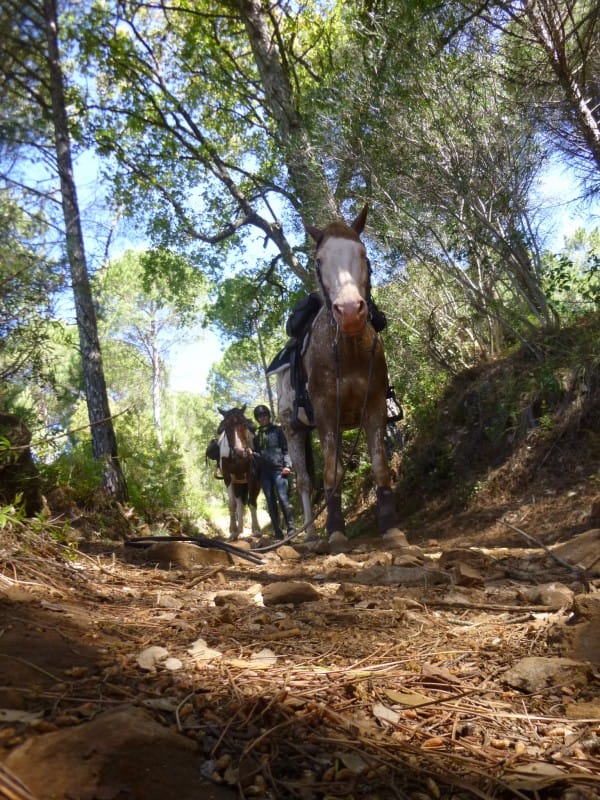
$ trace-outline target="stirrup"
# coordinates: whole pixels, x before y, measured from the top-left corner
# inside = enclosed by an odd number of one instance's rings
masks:
[[[394,423],[403,419],[404,413],[402,408],[397,400],[394,388],[390,385],[387,390],[386,394],[387,416],[387,423]]]
[[[310,430],[315,427],[313,409],[311,401],[305,389],[294,397],[292,412],[292,418],[291,422],[293,429],[299,431]]]
[[[292,412],[291,427],[297,431],[307,431],[312,430],[315,426],[312,413],[312,408],[309,401],[302,401],[300,402],[294,402]]]

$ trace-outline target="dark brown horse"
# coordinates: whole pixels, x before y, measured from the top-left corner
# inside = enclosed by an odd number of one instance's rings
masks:
[[[365,225],[368,207],[366,206],[350,226],[338,220],[321,229],[307,224],[306,229],[316,243],[316,273],[324,304],[315,319],[303,362],[307,378],[308,393],[314,410],[314,419],[323,451],[324,465],[324,485],[327,501],[327,533],[346,532],[341,506],[341,482],[343,468],[340,458],[341,431],[361,428],[365,431],[368,450],[376,487],[379,529],[381,534],[397,534],[397,519],[391,487],[391,476],[385,450],[385,434],[387,418],[386,397],[388,378],[383,345],[370,320],[370,266],[360,237]],[[314,535],[310,498],[310,482],[305,460],[307,432],[294,430],[291,425],[293,392],[288,370],[278,373],[279,416],[286,434],[302,500],[308,536]]]
[[[228,493],[230,521],[230,539],[235,541],[244,530],[244,505],[248,504],[251,512],[252,530],[254,534],[260,534],[260,527],[257,516],[257,499],[261,488],[254,471],[252,457],[252,444],[254,425],[244,414],[246,408],[245,404],[241,409],[236,407],[226,411],[218,409],[223,418],[218,427],[219,459],[220,468]]]

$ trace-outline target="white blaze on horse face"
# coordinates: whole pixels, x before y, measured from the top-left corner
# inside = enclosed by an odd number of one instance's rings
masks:
[[[333,317],[343,333],[351,336],[360,334],[366,325],[368,311],[366,300],[368,280],[368,266],[364,247],[360,241],[342,237],[325,238],[317,254],[324,291],[331,302]]]

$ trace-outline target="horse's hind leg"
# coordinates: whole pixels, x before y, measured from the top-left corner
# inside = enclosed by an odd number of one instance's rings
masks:
[[[261,531],[260,524],[258,520],[257,512],[257,508],[256,504],[249,503],[250,512],[251,516],[251,528],[253,535],[260,535]]]
[[[237,529],[236,538],[243,532],[244,528],[244,502],[242,496],[236,496],[236,521]]]
[[[229,528],[230,540],[234,541],[239,537],[238,520],[237,499],[235,495],[235,491],[233,483],[231,483],[228,488],[229,517],[230,519]]]
[[[296,474],[296,487],[301,499],[304,519],[304,528],[307,540],[316,538],[316,530],[313,520],[311,496],[312,490],[312,483],[307,462],[307,449],[309,445],[308,439],[310,432],[293,430],[291,423],[293,400],[293,391],[289,378],[289,370],[277,374],[278,408],[278,414],[288,445],[288,449],[293,468]]]
[[[253,535],[261,535],[261,529],[257,514],[257,501],[260,490],[260,484],[253,471],[251,472],[248,483],[247,498],[247,503],[250,509],[251,519],[251,529]]]

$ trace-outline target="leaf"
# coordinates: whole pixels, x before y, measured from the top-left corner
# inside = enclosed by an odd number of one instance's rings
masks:
[[[369,765],[361,756],[361,755],[355,752],[341,752],[335,754],[342,762],[346,768],[356,775],[363,773],[368,769]]]
[[[267,648],[265,648],[260,651],[251,655],[250,659],[250,663],[252,666],[256,666],[258,662],[271,666],[276,665],[277,661],[277,657],[274,652]]]
[[[167,658],[169,654],[165,648],[160,646],[152,646],[141,651],[137,658],[138,665],[143,669],[149,671],[155,671],[156,665]]]
[[[397,724],[400,718],[400,714],[392,709],[380,703],[375,703],[372,710],[375,717],[382,722],[393,724]]]
[[[419,706],[425,703],[431,702],[432,698],[415,692],[389,690],[385,690],[384,693],[391,702],[411,707]]]
[[[224,656],[222,653],[209,647],[204,639],[199,638],[188,648],[187,652],[197,661],[208,661],[220,659]]]
[[[161,697],[159,698],[150,698],[142,701],[141,705],[147,708],[159,711],[172,712],[176,710],[178,703],[171,698]]]
[[[423,742],[422,747],[429,749],[442,747],[446,744],[446,740],[443,737],[437,736],[428,739]]]
[[[27,723],[32,722],[43,717],[43,712],[29,712],[17,709],[0,709],[0,722],[20,722]]]
[[[505,776],[505,780],[513,789],[517,789],[535,791],[551,785],[565,778],[567,773],[555,765],[544,762],[532,762],[534,763],[519,765],[513,769],[512,774]]]

